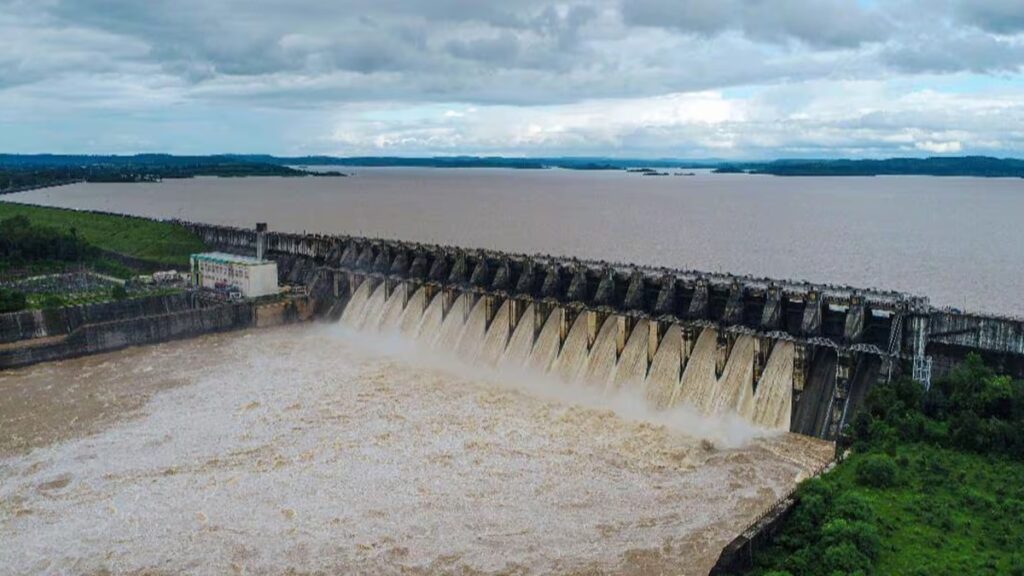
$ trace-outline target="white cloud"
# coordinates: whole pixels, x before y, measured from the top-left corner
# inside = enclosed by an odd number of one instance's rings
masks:
[[[751,157],[780,156],[864,155],[873,156],[959,153],[966,150],[993,153],[1005,145],[1020,147],[1024,134],[1013,133],[1013,126],[1024,125],[1024,94],[952,95],[926,90],[896,92],[883,82],[837,82],[817,81],[785,87],[756,87],[744,96],[727,97],[720,91],[676,94],[646,98],[590,100],[573,104],[528,107],[487,105],[453,125],[397,103],[381,109],[370,103],[346,107],[337,116],[331,152],[342,154],[383,154],[514,153],[526,150],[540,154],[593,154]],[[792,91],[802,94],[802,98],[786,98]],[[950,118],[956,118],[956,129],[950,127]]]
[[[963,150],[963,145],[958,141],[953,141],[939,142],[928,140],[921,142],[915,142],[915,147],[921,150],[939,154],[957,153]]]
[[[1021,66],[1024,62],[1024,30],[1020,2],[1005,0],[954,1],[730,0],[522,0],[500,3],[465,0],[349,0],[335,3],[321,0],[0,0],[0,147],[7,151],[73,146],[76,141],[110,142],[120,150],[125,141],[167,146],[161,135],[178,117],[211,125],[230,115],[243,129],[212,130],[175,148],[196,152],[247,150],[256,145],[269,152],[467,153],[476,151],[686,155],[904,154],[947,151],[1021,154]],[[245,126],[260,126],[267,141],[254,143]]]

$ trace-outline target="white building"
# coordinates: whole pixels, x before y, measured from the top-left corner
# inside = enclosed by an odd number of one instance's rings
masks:
[[[204,288],[226,290],[236,287],[243,297],[250,298],[279,293],[277,262],[250,257],[218,252],[195,254],[191,256],[191,272],[193,285]]]

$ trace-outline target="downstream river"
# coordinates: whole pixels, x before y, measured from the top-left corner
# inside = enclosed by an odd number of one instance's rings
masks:
[[[6,200],[249,226],[264,220],[277,230],[359,234],[533,253],[542,253],[901,290],[930,297],[933,303],[972,310],[1024,315],[1024,302],[1017,289],[1024,284],[1024,180],[898,176],[802,178],[698,173],[692,176],[645,177],[620,171],[380,168],[346,168],[349,178],[202,178],[150,184],[81,184],[5,196]]]
[[[555,397],[495,373],[410,354],[391,342],[347,334],[340,326],[318,325],[223,334],[0,372],[0,565],[0,574],[495,574],[707,574],[723,546],[794,485],[828,460],[833,451],[827,443],[792,433],[731,440],[681,421],[652,420],[584,387],[563,390]]]

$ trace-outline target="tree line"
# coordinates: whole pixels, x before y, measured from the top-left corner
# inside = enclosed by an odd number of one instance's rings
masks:
[[[1024,383],[996,373],[975,354],[927,390],[907,377],[875,385],[844,433],[850,455],[830,473],[802,484],[796,494],[797,503],[776,538],[767,546],[755,552],[752,573],[761,576],[831,576],[885,574],[1006,574],[1024,576],[1024,528],[1018,519],[1024,514],[1024,391]]]

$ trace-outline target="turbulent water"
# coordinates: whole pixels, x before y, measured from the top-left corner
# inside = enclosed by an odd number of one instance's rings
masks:
[[[441,324],[439,301],[414,292],[400,315],[398,332],[377,333],[378,327],[391,325],[398,305],[368,287],[353,299],[343,321],[360,329],[300,326],[204,337],[0,373],[0,573],[7,574],[549,574],[705,574],[727,542],[796,482],[828,459],[829,444],[793,434],[732,439],[719,421],[684,420],[683,413],[656,412],[586,385],[564,386],[511,369],[495,371],[447,360],[437,349],[424,353],[399,332],[417,333],[430,345]],[[498,363],[524,367],[531,362],[522,332],[531,328],[529,319],[519,323]],[[482,364],[497,352],[502,308],[497,311],[478,351]],[[474,331],[482,308],[471,306],[465,323]]]
[[[566,310],[556,307],[543,322],[543,327],[537,335],[538,311],[533,303],[517,319],[512,313],[511,301],[478,296],[472,293],[436,294],[425,308],[426,288],[420,288],[410,297],[408,285],[398,283],[389,295],[383,282],[371,288],[370,280],[358,285],[339,322],[350,329],[377,334],[405,335],[422,348],[455,357],[467,367],[500,367],[506,371],[530,373],[564,385],[585,386],[607,395],[627,394],[644,399],[651,410],[687,409],[706,416],[734,416],[756,428],[782,431],[789,430],[793,380],[793,356],[791,343],[777,343],[759,379],[755,380],[755,338],[743,335],[734,338],[720,375],[716,367],[721,348],[717,331],[703,329],[688,354],[681,325],[671,323],[660,338],[651,339],[651,323],[639,320],[626,340],[626,318],[609,314],[598,327],[599,316],[585,311],[577,314],[563,340]],[[422,314],[417,331],[398,330],[400,324],[412,325],[417,314]],[[450,309],[445,315],[443,301],[455,297]],[[406,302],[414,302],[410,312],[406,312]],[[655,351],[648,364],[651,348]]]
[[[1024,266],[1020,266],[1020,247],[1024,245],[1024,227],[1017,224],[1024,211],[1023,179],[943,178],[910,176],[794,178],[697,172],[694,176],[653,178],[613,171],[380,168],[341,168],[349,178],[201,178],[137,184],[95,183],[45,189],[5,196],[6,200],[246,226],[265,220],[274,230],[356,234],[531,253],[545,253],[615,261],[894,289],[929,296],[935,304],[1024,315],[1024,300],[1008,287],[1024,285]]]
[[[491,574],[706,574],[726,544],[800,480],[829,461],[831,444],[787,432],[792,402],[794,346],[781,341],[762,351],[753,337],[684,330],[682,326],[398,283],[364,280],[353,292],[337,324],[221,335],[0,372],[0,574],[242,573]]]

